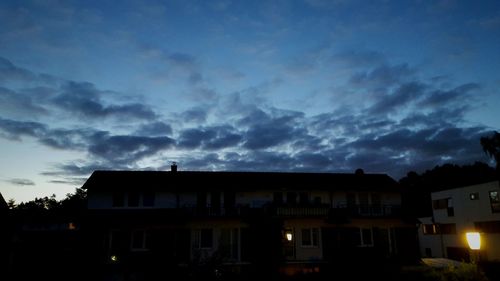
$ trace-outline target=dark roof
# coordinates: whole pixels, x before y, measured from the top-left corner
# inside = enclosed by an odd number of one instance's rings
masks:
[[[88,189],[113,190],[142,190],[146,189],[165,190],[201,191],[224,190],[307,190],[312,188],[323,190],[356,190],[379,191],[399,191],[399,186],[397,182],[386,174],[358,174],[336,173],[288,173],[266,172],[213,172],[179,171],[175,172],[165,171],[95,171],[81,188]]]

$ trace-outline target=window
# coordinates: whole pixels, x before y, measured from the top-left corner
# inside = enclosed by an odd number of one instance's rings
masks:
[[[238,260],[239,244],[239,228],[222,228],[221,231],[219,250],[222,256],[227,259],[234,260]]]
[[[279,205],[283,203],[283,193],[281,192],[274,192],[273,195],[273,200],[274,204],[275,204]]]
[[[229,191],[225,191],[224,194],[224,208],[228,209],[229,208],[234,208],[236,204],[236,197],[235,192]]]
[[[304,228],[306,229],[302,229],[302,243],[301,243],[303,247],[318,247],[319,235],[319,229],[317,228]]]
[[[497,213],[500,212],[500,198],[499,191],[498,191],[494,190],[496,191],[490,191],[489,193],[491,209],[493,213]]]
[[[447,203],[447,214],[449,217],[453,217],[454,215],[454,210],[452,200],[451,198],[448,198]]]
[[[207,193],[205,192],[198,192],[197,195],[197,207],[199,208],[203,208],[207,207]]]
[[[422,227],[424,236],[425,235],[430,235],[439,233],[437,231],[436,225],[432,224],[423,224]]]
[[[309,194],[306,192],[300,192],[299,195],[299,203],[303,205],[305,205],[309,203]]]
[[[144,192],[143,197],[143,206],[147,207],[151,207],[154,206],[155,200],[155,193],[151,191],[147,191],[149,192]]]
[[[128,238],[124,232],[117,230],[112,230],[109,235],[109,250],[113,253],[117,253],[125,249],[127,249],[128,245]]]
[[[373,245],[373,236],[372,229],[370,228],[362,228],[360,229],[356,229],[355,234],[354,232],[356,245],[360,247],[372,247]]]
[[[470,193],[470,200],[478,200],[479,198],[479,193],[477,192],[473,193]]]
[[[439,228],[442,234],[456,234],[456,224],[451,224],[452,223],[448,224],[441,224],[440,223]]]
[[[201,249],[209,249],[213,247],[213,230],[211,229],[199,229],[194,231],[193,244],[194,248]]]
[[[138,207],[139,205],[140,197],[140,193],[138,192],[130,192],[128,195],[128,206],[131,207]]]
[[[123,207],[125,202],[125,197],[123,192],[114,192],[112,196],[112,206],[115,207]]]
[[[287,192],[287,204],[294,205],[296,204],[296,198],[297,196],[296,192]]]
[[[370,228],[363,228],[365,229],[361,229],[361,233],[362,245],[369,246],[373,246],[373,244],[372,229]]]
[[[148,249],[147,240],[147,235],[146,231],[142,230],[136,230],[131,232],[131,250],[146,250]]]
[[[433,200],[433,209],[437,210],[440,209],[446,209],[448,206],[448,198],[443,199]]]
[[[447,211],[447,215],[451,217],[454,216],[454,210],[453,205],[452,198],[443,198],[445,199],[441,199],[433,200],[433,209],[435,210],[446,209]]]
[[[372,214],[377,215],[381,215],[382,213],[381,195],[378,193],[372,193],[371,196],[371,202]]]

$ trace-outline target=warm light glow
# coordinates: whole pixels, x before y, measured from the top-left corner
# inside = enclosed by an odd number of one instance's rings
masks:
[[[110,260],[113,262],[117,262],[118,261],[118,257],[115,255],[111,255]]]
[[[292,241],[293,237],[291,232],[287,232],[286,234],[286,238],[288,241]]]
[[[480,234],[479,232],[467,232],[466,235],[467,242],[471,250],[479,250],[481,245],[481,241]]]

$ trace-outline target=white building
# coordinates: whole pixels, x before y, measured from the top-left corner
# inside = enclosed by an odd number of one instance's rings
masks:
[[[479,231],[481,235],[480,261],[500,262],[500,187],[498,181],[485,183],[440,191],[431,193],[433,213],[432,217],[420,218],[419,238],[421,255],[425,257],[441,257],[459,260],[469,260],[470,252],[465,236],[466,231]]]

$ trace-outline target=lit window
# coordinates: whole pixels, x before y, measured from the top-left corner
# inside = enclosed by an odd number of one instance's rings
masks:
[[[500,212],[500,202],[499,191],[490,191],[489,193],[491,209],[493,213],[497,213]]]
[[[470,193],[470,200],[478,200],[479,198],[479,193],[477,192],[473,193]]]

